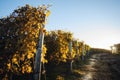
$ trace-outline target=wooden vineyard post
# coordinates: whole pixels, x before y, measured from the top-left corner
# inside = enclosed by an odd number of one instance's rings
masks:
[[[72,62],[73,64],[72,55],[72,41],[70,39],[69,46],[70,59],[69,63],[70,67],[70,72],[72,72]]]
[[[43,24],[41,30],[40,28],[39,41],[38,46],[35,58],[35,62],[34,71],[35,75],[34,73],[34,79],[37,80],[41,80],[41,66],[42,62],[41,64],[41,58],[42,50],[44,39],[44,33],[43,28],[44,30],[44,26]]]
[[[82,60],[84,60],[84,54],[85,54],[84,50],[85,46],[84,47],[84,42],[82,42]]]
[[[77,39],[76,45],[76,49],[77,61],[79,58],[79,54],[78,51],[79,53],[78,48],[78,41]]]

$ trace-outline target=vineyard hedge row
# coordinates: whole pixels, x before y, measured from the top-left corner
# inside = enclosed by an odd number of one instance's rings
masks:
[[[41,26],[44,25],[45,25],[47,17],[48,16],[50,12],[46,6],[33,7],[29,5],[25,5],[25,6],[19,8],[13,11],[13,13],[6,17],[0,19],[0,76],[0,80],[5,79],[11,80],[11,76],[8,75],[12,75],[12,80],[13,79],[15,79],[13,77],[20,76],[24,77],[25,80],[27,80],[27,78],[25,78],[26,74],[33,74],[35,57],[36,51],[37,50],[39,37],[40,29],[45,33],[45,37],[44,42],[42,54],[42,63],[45,64],[51,63],[58,64],[61,62],[65,62],[64,63],[71,59],[74,60],[82,55],[85,56],[88,51],[89,53],[90,48],[87,44],[83,44],[83,42],[80,42],[74,39],[73,35],[71,32],[61,31],[63,30],[49,31],[45,31],[45,29]],[[72,50],[70,54],[69,47],[69,43],[72,42]],[[84,53],[82,52],[83,48],[84,45]]]

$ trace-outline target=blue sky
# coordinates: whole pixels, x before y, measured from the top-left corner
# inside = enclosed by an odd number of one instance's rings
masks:
[[[48,19],[48,24],[47,22],[46,29],[49,30],[55,30],[60,29],[73,32],[75,38],[79,38],[80,42],[82,39],[86,43],[93,47],[103,48],[107,48],[108,50],[109,46],[110,46],[116,43],[120,43],[120,0],[1,0],[0,3],[0,17],[9,15],[9,14],[13,12],[14,9],[18,8],[18,6],[24,6],[25,4],[29,4],[32,6],[38,6],[44,4],[52,4],[52,7],[50,7],[51,13],[51,14]]]

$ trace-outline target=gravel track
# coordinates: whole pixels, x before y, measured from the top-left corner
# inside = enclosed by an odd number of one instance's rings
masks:
[[[81,71],[86,74],[81,75],[84,76],[79,80],[120,80],[120,56],[112,55],[114,54],[104,53],[98,53],[100,54],[96,54],[92,55],[92,56],[89,60],[89,64],[87,64],[81,67]]]

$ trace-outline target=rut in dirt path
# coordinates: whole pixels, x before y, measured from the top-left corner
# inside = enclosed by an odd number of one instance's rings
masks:
[[[82,78],[80,79],[83,80],[120,80],[119,78],[120,74],[120,72],[119,74],[120,68],[117,66],[115,66],[115,63],[117,63],[119,58],[117,58],[111,55],[112,54],[104,53],[98,53],[100,54],[96,54],[92,55],[92,56],[89,60],[89,64],[85,65],[81,67],[81,70],[84,74]]]

